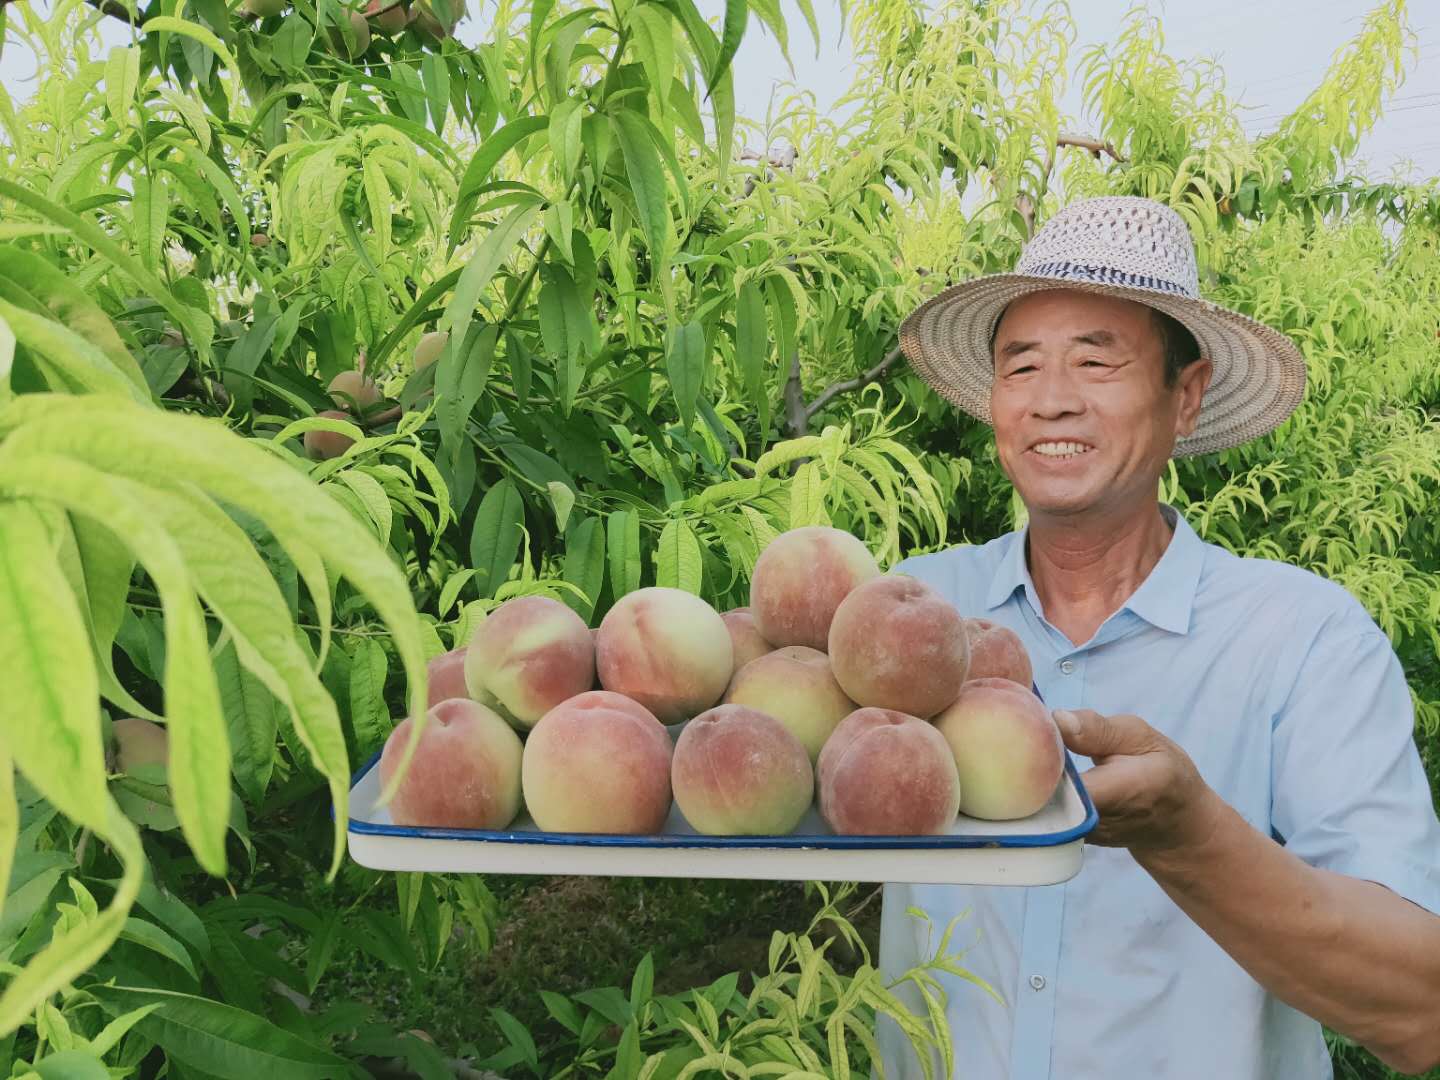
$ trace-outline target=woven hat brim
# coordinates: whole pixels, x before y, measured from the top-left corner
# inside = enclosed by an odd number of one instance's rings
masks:
[[[1300,405],[1306,387],[1306,368],[1302,354],[1288,336],[1242,314],[1207,301],[1137,286],[1125,286],[1004,272],[954,285],[922,304],[901,324],[900,345],[916,372],[943,397],[984,422],[991,423],[989,401],[993,372],[990,344],[993,327],[1007,305],[1022,296],[1041,291],[1068,289],[1134,300],[1165,312],[1187,327],[1215,368],[1193,433],[1178,439],[1172,456],[1177,458],[1219,451],[1240,445],[1273,431]]]

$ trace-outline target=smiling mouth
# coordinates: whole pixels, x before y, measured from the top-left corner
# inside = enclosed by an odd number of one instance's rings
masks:
[[[1030,448],[1030,452],[1050,460],[1065,460],[1078,457],[1093,451],[1094,448],[1086,444],[1072,441],[1054,441],[1038,443]]]

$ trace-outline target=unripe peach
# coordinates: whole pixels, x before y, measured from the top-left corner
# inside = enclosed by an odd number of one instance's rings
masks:
[[[499,715],[477,702],[460,698],[443,701],[430,709],[408,768],[389,806],[391,818],[396,825],[478,829],[503,829],[515,818],[520,804],[522,745],[520,738]],[[379,764],[382,785],[389,786],[414,723],[407,717],[389,734]]]
[[[468,646],[464,668],[469,696],[488,705],[521,729],[532,728],[542,716],[565,700],[591,689],[595,676],[595,655],[591,635],[583,620],[565,604],[546,596],[534,595],[508,599],[491,612],[478,627]]]
[[[166,728],[146,719],[131,717],[126,717],[113,721],[111,730],[115,745],[117,770],[128,773],[136,769],[149,766],[161,766],[161,773],[168,764],[168,732]]]
[[[422,370],[437,360],[449,342],[449,332],[437,331],[423,335],[416,346],[413,355],[413,366],[416,371]]]
[[[966,618],[965,625],[970,651],[970,659],[967,680],[997,677],[1008,679],[1028,688],[1033,684],[1033,669],[1028,652],[1018,634],[1001,624],[978,618]]]
[[[831,527],[809,526],[785,531],[769,543],[756,560],[751,582],[750,605],[762,636],[774,646],[801,645],[826,650],[830,624],[841,601],[856,586],[881,574],[878,566],[866,546],[853,535]]]
[[[959,812],[962,789],[955,762],[944,738],[926,720],[889,709],[860,708],[845,719],[827,742],[817,762],[820,814],[836,833],[871,835],[926,835],[948,833]]]
[[[370,0],[362,12],[366,17],[373,20],[376,29],[387,36],[392,36],[403,31],[408,23],[408,14],[402,0]]]
[[[858,707],[844,692],[834,677],[829,659],[824,653],[805,646],[788,646],[771,652],[752,661],[737,671],[725,696],[725,702],[749,706],[773,716],[804,745],[810,761],[815,761],[827,739],[844,718]]]
[[[724,620],[706,601],[681,589],[648,586],[621,597],[602,620],[596,638],[596,670],[605,689],[629,696],[654,713],[664,723],[674,723],[692,717],[719,702],[733,674],[734,652]]]
[[[830,629],[828,650],[837,682],[860,705],[892,709],[924,718],[934,716],[957,698],[968,671],[969,648],[962,615],[941,595],[920,580],[899,573],[869,580],[849,593],[838,607]]]
[[[378,386],[374,381],[355,369],[339,372],[329,383],[328,392],[338,408],[362,413],[379,401],[381,396]]]
[[[349,41],[339,26],[333,25],[327,28],[327,39],[332,53],[341,59],[354,60],[361,56],[369,49],[371,41],[371,32],[364,15],[358,11],[348,11],[346,16],[351,33]]]
[[[671,805],[670,769],[672,748],[668,731],[647,709],[625,696],[605,691],[589,691],[568,699],[543,715],[526,738],[523,765],[523,791],[525,804],[537,826],[546,831],[639,834],[657,833],[662,829]]]
[[[999,677],[966,681],[957,699],[935,719],[934,726],[951,748],[961,780],[961,812],[972,817],[994,820],[1008,820],[1030,816],[1046,805],[1053,796],[1064,768],[1064,744],[1057,726],[1039,698],[1027,687]]]
[[[814,795],[814,774],[804,746],[773,715],[742,705],[724,704],[702,713],[687,723],[676,741],[672,765],[672,784],[675,800],[688,823],[699,832],[712,835],[778,835],[792,832],[810,806]]]
[[[303,445],[307,455],[316,460],[325,460],[341,456],[354,444],[355,440],[348,436],[335,432],[317,429],[305,432],[303,436]],[[349,413],[339,410],[323,410],[315,415],[328,419],[354,421]]]

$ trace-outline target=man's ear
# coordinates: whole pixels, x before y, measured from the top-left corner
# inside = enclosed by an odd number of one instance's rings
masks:
[[[1181,401],[1177,422],[1177,436],[1189,436],[1194,432],[1205,393],[1213,377],[1214,372],[1213,363],[1210,358],[1202,356],[1184,367],[1179,374],[1179,389]]]

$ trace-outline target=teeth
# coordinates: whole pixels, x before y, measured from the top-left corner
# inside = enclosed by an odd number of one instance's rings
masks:
[[[1076,442],[1049,442],[1038,444],[1033,447],[1034,451],[1045,456],[1060,457],[1071,456],[1089,451],[1092,448]]]

